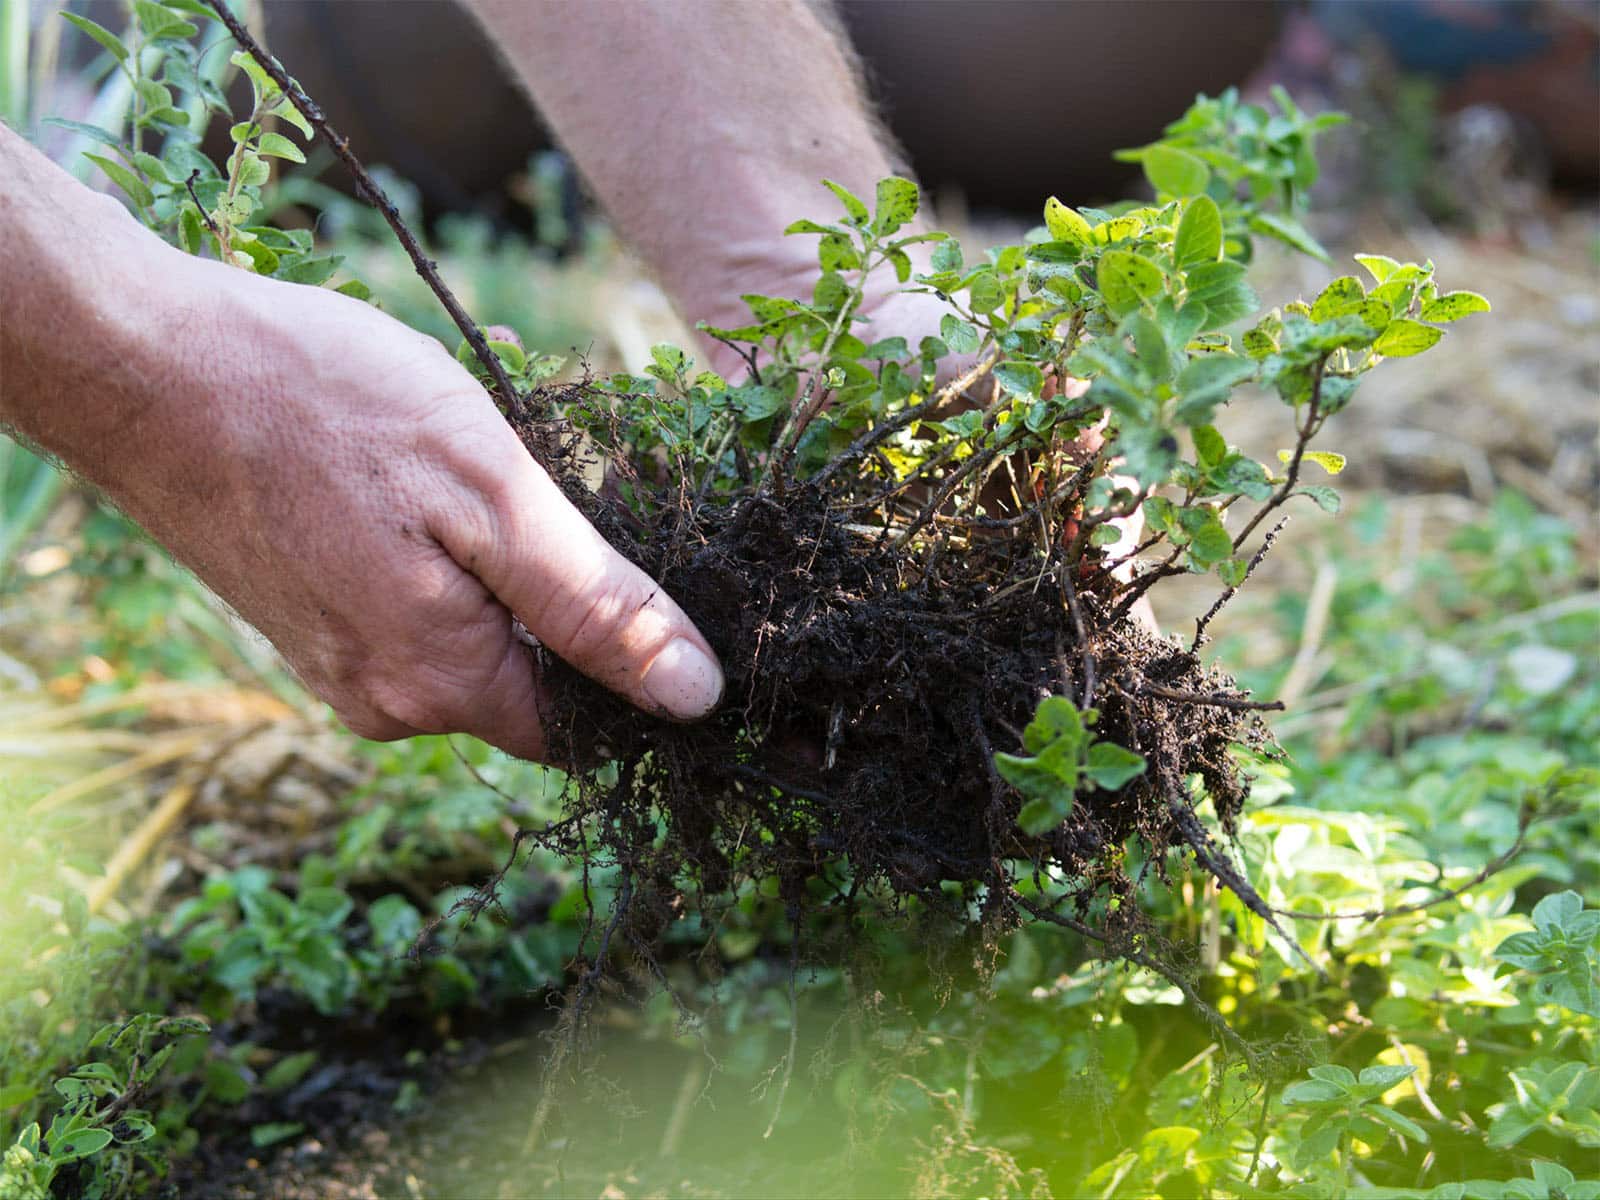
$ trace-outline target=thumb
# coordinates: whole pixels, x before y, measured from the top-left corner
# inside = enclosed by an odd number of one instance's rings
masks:
[[[545,647],[574,667],[618,693],[643,710],[678,720],[693,720],[708,714],[721,699],[725,680],[712,649],[685,614],[657,583],[613,549],[576,509],[547,474],[518,447],[488,493],[497,506],[489,521],[470,523],[494,532],[488,539],[439,537],[453,558],[475,574]]]

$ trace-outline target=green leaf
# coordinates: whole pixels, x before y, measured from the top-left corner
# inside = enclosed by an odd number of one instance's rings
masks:
[[[1255,311],[1259,302],[1254,292],[1244,280],[1245,266],[1233,260],[1202,264],[1188,269],[1185,274],[1185,283],[1190,300],[1205,305],[1207,317],[1203,330],[1217,330]]]
[[[1085,246],[1091,239],[1092,227],[1088,221],[1076,211],[1053,196],[1046,201],[1044,216],[1047,229],[1052,240]]]
[[[518,374],[525,368],[527,360],[525,351],[515,343],[497,340],[488,340],[486,344],[489,350],[497,356],[507,371],[512,374]]]
[[[850,222],[857,225],[865,225],[869,220],[869,212],[863,201],[842,185],[830,180],[825,179],[821,182],[839,199],[846,211]]]
[[[1252,230],[1269,235],[1312,257],[1324,262],[1332,262],[1328,253],[1300,223],[1285,215],[1263,212],[1251,213],[1248,224]]]
[[[1234,388],[1255,374],[1256,364],[1253,360],[1234,355],[1218,354],[1192,359],[1183,369],[1177,378],[1177,390],[1182,399],[1175,415],[1179,421],[1189,424],[1203,424],[1208,422],[1215,407],[1228,399]]]
[[[306,162],[305,154],[288,138],[273,132],[265,132],[261,136],[258,148],[260,155],[285,159],[302,164]]]
[[[1537,929],[1546,935],[1565,931],[1582,913],[1584,906],[1582,898],[1577,892],[1570,889],[1543,897],[1533,909],[1532,919]]]
[[[1178,441],[1171,431],[1158,425],[1128,424],[1119,432],[1113,452],[1123,457],[1126,470],[1144,486],[1155,486],[1165,482],[1178,458]]]
[[[284,1056],[263,1074],[261,1085],[267,1092],[275,1092],[284,1090],[299,1082],[319,1059],[319,1053],[314,1049]]]
[[[1424,321],[1450,322],[1471,314],[1491,311],[1490,303],[1486,298],[1475,292],[1460,290],[1447,293],[1423,303],[1419,315]]]
[[[1180,271],[1204,263],[1215,262],[1221,257],[1223,244],[1223,226],[1220,210],[1215,202],[1208,196],[1201,195],[1189,202],[1178,224],[1174,244],[1174,261]]]
[[[1366,300],[1366,292],[1359,280],[1352,276],[1344,276],[1331,281],[1323,290],[1311,306],[1312,320],[1319,322],[1339,316]]]
[[[1220,580],[1228,587],[1237,587],[1243,583],[1248,572],[1248,561],[1243,558],[1228,558],[1216,564],[1216,572]]]
[[[1227,452],[1227,444],[1221,434],[1211,424],[1198,425],[1192,430],[1192,434],[1199,462],[1203,465],[1211,465],[1221,462]]]
[[[1037,707],[1033,718],[1024,730],[1024,747],[1030,752],[1036,754],[1061,741],[1070,742],[1075,755],[1084,737],[1085,714],[1064,697],[1051,695],[1043,699]]]
[[[119,139],[100,127],[76,121],[54,117],[45,117],[41,123],[67,129],[122,153],[122,145]],[[69,17],[73,14],[63,13],[62,15]]]
[[[134,7],[137,20],[146,37],[153,40],[163,38],[188,38],[198,32],[197,27],[164,6],[151,0],[135,0]]]
[[[947,314],[941,318],[940,335],[951,351],[957,354],[971,354],[977,351],[981,343],[981,337],[976,327],[952,314]]]
[[[1018,826],[1026,833],[1032,836],[1041,836],[1059,827],[1071,812],[1071,801],[1063,803],[1054,798],[1038,798],[1027,801],[1018,813]],[[1015,786],[1020,786],[1007,772],[1007,767],[999,762],[1002,757],[1011,758],[996,754],[996,764],[1000,774]],[[1015,760],[1020,763],[1030,760]]]
[[[1372,275],[1376,283],[1381,284],[1396,270],[1402,265],[1396,260],[1385,255],[1357,254],[1353,258]]]
[[[1184,151],[1161,145],[1156,145],[1148,148],[1143,154],[1142,165],[1145,175],[1157,192],[1179,197],[1197,196],[1204,192],[1210,177],[1210,169],[1204,161]]]
[[[1435,345],[1443,336],[1444,330],[1405,318],[1397,318],[1390,322],[1373,344],[1373,349],[1386,357],[1404,357],[1419,354]]]
[[[1038,399],[1043,386],[1044,376],[1040,368],[1031,363],[1019,361],[1006,361],[995,366],[992,373],[995,379],[1010,393],[1032,399]]]
[[[98,165],[110,179],[114,182],[139,206],[147,207],[153,203],[154,198],[148,186],[133,172],[121,164],[97,155],[85,153],[84,157]]]
[[[1233,551],[1232,539],[1214,509],[1208,508],[1180,510],[1179,518],[1188,535],[1188,550],[1190,559],[1196,566],[1206,569],[1232,555]]]
[[[305,1128],[301,1122],[271,1122],[253,1126],[250,1135],[251,1144],[257,1148],[264,1148],[278,1143],[298,1135]]]
[[[746,422],[762,421],[787,408],[788,402],[780,391],[770,386],[751,384],[729,391],[730,400]]]
[[[1415,1066],[1378,1064],[1363,1069],[1358,1076],[1359,1084],[1380,1087],[1380,1093],[1389,1090],[1401,1082],[1412,1077],[1416,1072]]]
[[[936,245],[931,255],[931,264],[934,272],[958,272],[962,269],[964,261],[960,243],[952,237]]]
[[[1344,1095],[1344,1089],[1332,1083],[1320,1080],[1303,1080],[1287,1085],[1282,1094],[1283,1102],[1291,1104],[1317,1104],[1340,1100]]]
[[[1337,514],[1340,510],[1342,502],[1340,495],[1334,488],[1323,486],[1306,486],[1297,490],[1295,494],[1308,496],[1324,511],[1331,514]]]
[[[359,279],[352,279],[338,286],[334,291],[361,301],[369,301],[373,293],[369,286]]]
[[[259,63],[247,51],[239,50],[230,56],[230,63],[241,69],[252,82],[256,107],[260,106],[262,101],[280,95],[280,89]]]
[[[87,1157],[99,1152],[113,1141],[112,1132],[103,1128],[90,1127],[78,1129],[54,1139],[50,1148],[52,1157],[61,1162]]]
[[[1120,317],[1139,307],[1142,302],[1160,294],[1164,286],[1164,278],[1159,268],[1151,260],[1130,251],[1110,250],[1101,255],[1097,271],[1099,289],[1108,309]]]
[[[125,63],[130,55],[128,49],[115,34],[89,19],[70,12],[62,12],[60,15],[71,24],[90,37],[113,55],[117,62]],[[59,123],[55,119],[51,119],[52,123]]]
[[[258,239],[240,239],[235,247],[250,258],[254,273],[265,276],[271,276],[278,270],[280,262],[278,254]]]
[[[277,273],[276,278],[288,282],[319,286],[332,276],[343,261],[343,255],[331,255],[303,259],[285,266]]]
[[[1089,749],[1083,775],[1097,787],[1104,790],[1117,790],[1145,771],[1146,763],[1144,757],[1119,745],[1108,742],[1096,742]]]
[[[242,186],[248,188],[264,184],[270,177],[272,168],[255,152],[241,146],[234,152],[238,159],[238,176]]]
[[[1107,245],[1136,237],[1143,232],[1144,222],[1132,214],[1122,216],[1109,218],[1091,230],[1091,240],[1098,245]]]
[[[911,221],[917,214],[919,206],[919,191],[915,183],[907,179],[892,176],[878,181],[876,191],[876,214],[873,225],[874,231],[880,236],[889,234]]]
[[[311,124],[286,95],[282,100],[271,109],[271,115],[275,115],[291,124],[308,140],[314,137],[314,129]]]
[[[1330,1083],[1347,1093],[1357,1085],[1357,1076],[1347,1068],[1336,1064],[1319,1064],[1308,1069],[1308,1075],[1315,1079]]]

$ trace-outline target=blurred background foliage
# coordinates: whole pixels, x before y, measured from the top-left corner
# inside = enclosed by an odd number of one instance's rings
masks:
[[[517,855],[516,828],[557,813],[564,780],[460,738],[359,744],[300,692],[256,637],[115,512],[17,444],[0,440],[0,1140],[0,1196],[26,1196],[28,1124],[78,1118],[50,1186],[57,1195],[1052,1195],[1600,1196],[1600,788],[1600,540],[1596,517],[1600,236],[1589,178],[1512,106],[1472,100],[1489,86],[1403,60],[1365,26],[1306,33],[1324,5],[1280,12],[1258,47],[1275,76],[1353,109],[1359,120],[1324,188],[1340,208],[1318,230],[1330,247],[1378,244],[1469,267],[1497,310],[1443,365],[1377,379],[1328,436],[1351,460],[1345,515],[1305,517],[1215,626],[1211,652],[1260,695],[1289,701],[1275,726],[1288,754],[1262,772],[1233,851],[1273,904],[1334,915],[1415,904],[1464,883],[1522,838],[1511,865],[1443,903],[1374,919],[1293,922],[1315,974],[1242,908],[1180,865],[1147,873],[1140,901],[1209,1004],[1272,1053],[1252,1072],[1161,978],[1098,960],[1055,928],[930,942],[916,924],[872,929],[853,957],[801,962],[791,1006],[789,928],[772,896],[747,895],[715,930],[686,910],[668,929],[667,981],[622,975],[582,1055],[547,1073],[553,1013],[612,898],[606,868]],[[386,180],[475,316],[519,328],[531,349],[637,370],[657,340],[689,341],[657,290],[581,203],[569,163],[534,141],[497,152],[503,171],[466,199],[440,193],[448,162],[396,163]],[[77,147],[42,132],[43,107],[88,119],[126,103],[96,46],[24,0],[0,0],[3,115],[70,161]],[[377,218],[320,179],[319,162],[267,190],[278,221],[310,228],[403,321],[455,341]],[[933,162],[946,219],[973,250],[1029,221]],[[1319,275],[1285,258],[1267,260],[1261,292],[1277,303],[1319,286]],[[1229,433],[1266,459],[1280,436],[1266,404]],[[498,905],[474,917],[454,903],[509,863]],[[1197,593],[1156,598],[1175,633],[1210,600]],[[870,53],[881,6],[852,5],[845,15]],[[777,1087],[796,1014],[797,1067],[780,1112]],[[889,78],[889,114],[913,108],[914,85]],[[97,1122],[104,1095],[130,1095],[122,1124]],[[125,1023],[138,1015],[202,1017],[209,1032],[188,1026]]]

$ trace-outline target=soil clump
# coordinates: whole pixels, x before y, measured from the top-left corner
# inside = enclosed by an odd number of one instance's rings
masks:
[[[1173,642],[1156,637],[1118,607],[1118,582],[1089,554],[1073,569],[1057,541],[1045,553],[1026,524],[938,533],[897,549],[888,529],[859,523],[855,501],[882,484],[860,472],[836,472],[822,488],[806,481],[705,502],[665,487],[642,509],[582,483],[583,450],[559,415],[606,399],[581,385],[536,395],[517,431],[606,539],[671,593],[719,653],[728,683],[721,708],[699,723],[684,726],[644,714],[548,654],[541,654],[552,762],[574,774],[576,795],[564,820],[527,836],[559,853],[620,865],[623,883],[601,949],[626,917],[629,940],[642,950],[683,906],[678,880],[694,880],[702,907],[746,881],[774,880],[792,918],[819,905],[920,901],[961,921],[973,906],[1003,927],[1025,911],[1076,926],[1095,893],[1132,893],[1123,845],[1137,835],[1158,872],[1169,849],[1187,846],[1218,879],[1270,921],[1267,907],[1214,847],[1196,813],[1195,775],[1229,833],[1250,789],[1229,751],[1237,743],[1268,749],[1271,738],[1234,682]],[[1146,771],[1119,790],[1080,790],[1068,820],[1036,837],[1017,827],[1023,797],[995,770],[994,751],[1017,753],[1039,701],[1054,693],[1099,712],[1095,735],[1145,756]]]

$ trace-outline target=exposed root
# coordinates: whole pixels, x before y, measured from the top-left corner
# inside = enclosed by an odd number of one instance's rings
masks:
[[[529,836],[554,852],[620,868],[624,888],[572,998],[578,1017],[591,996],[618,923],[637,896],[695,896],[708,918],[742,885],[773,879],[795,927],[797,969],[802,916],[832,907],[852,914],[866,905],[1002,930],[1027,915],[1065,925],[1171,980],[1205,1013],[1193,988],[1134,937],[1108,936],[1058,909],[1128,885],[1122,861],[1130,838],[1143,842],[1159,872],[1169,851],[1185,850],[1281,934],[1273,912],[1217,848],[1193,809],[1186,781],[1198,775],[1224,829],[1231,834],[1249,789],[1230,752],[1236,745],[1271,748],[1255,702],[1188,650],[1150,635],[1123,613],[1118,584],[1089,550],[1079,570],[1044,529],[1066,527],[1061,517],[977,531],[928,522],[931,500],[910,501],[905,520],[926,526],[920,537],[861,522],[862,497],[893,491],[871,476],[789,485],[780,500],[754,489],[717,502],[680,487],[641,509],[592,493],[579,482],[579,448],[556,414],[602,400],[580,385],[536,398],[518,433],[607,539],[668,589],[716,648],[728,682],[723,707],[703,722],[684,727],[646,715],[550,656],[540,664],[550,701],[544,716],[553,757],[574,779],[565,820]],[[1082,791],[1068,820],[1039,837],[1024,834],[1016,822],[1023,799],[995,771],[994,751],[1015,752],[1040,699],[1053,693],[1098,710],[1097,736],[1144,754],[1150,769],[1118,791]],[[663,921],[653,900],[631,919],[629,943],[643,954]],[[1218,1019],[1219,1037],[1241,1054],[1246,1048]],[[1039,892],[1026,898],[1014,882],[1032,878]]]

